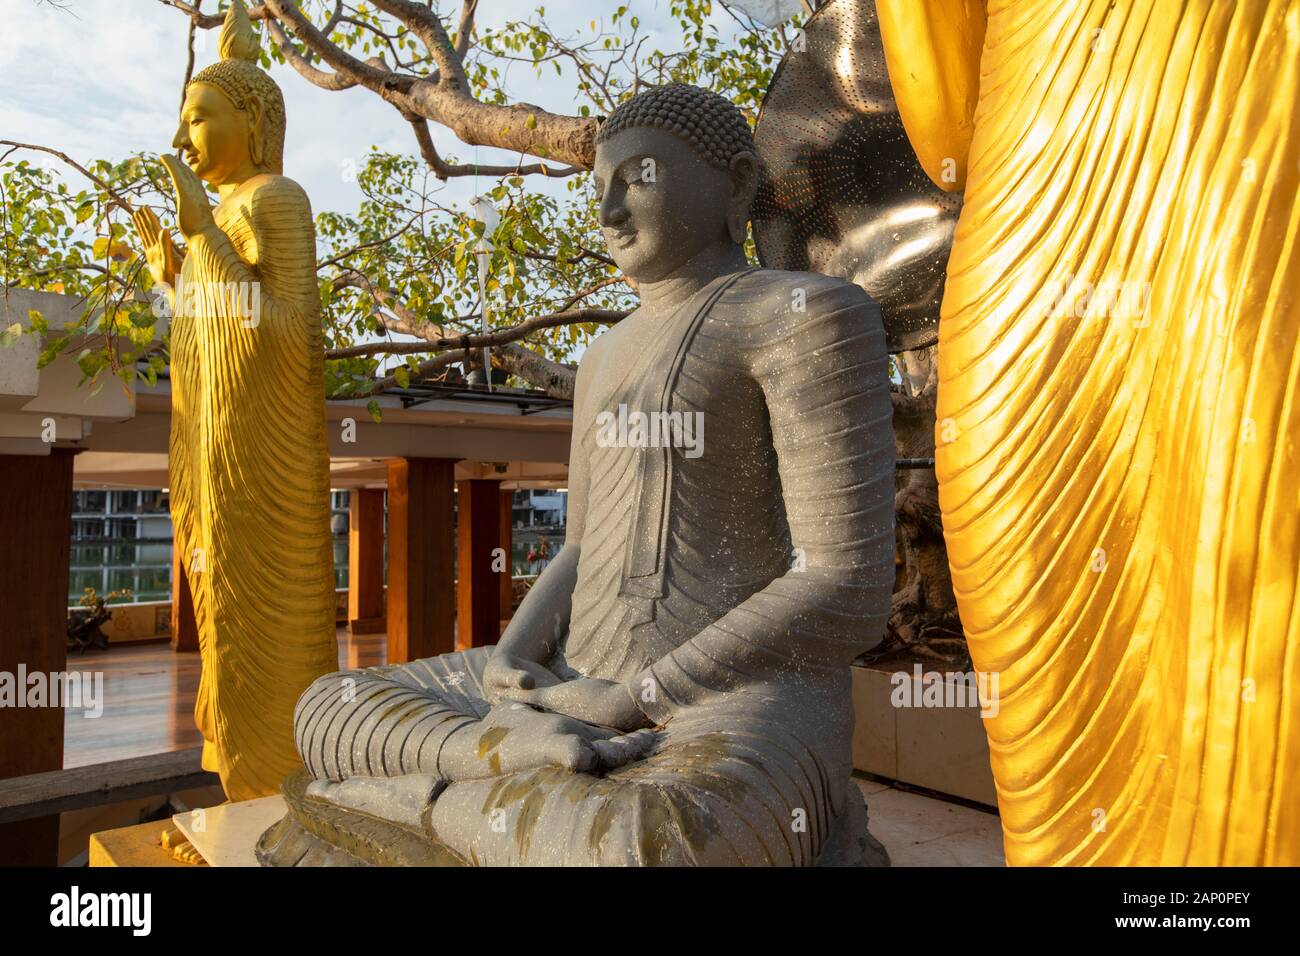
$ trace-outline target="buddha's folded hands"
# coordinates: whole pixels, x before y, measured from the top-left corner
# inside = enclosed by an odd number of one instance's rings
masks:
[[[502,698],[538,706],[589,723],[624,731],[632,731],[649,726],[649,721],[642,712],[625,684],[596,678],[585,677],[533,689],[514,687],[508,687],[501,691]]]
[[[644,753],[650,742],[643,738],[625,742],[618,730],[594,725],[562,714],[540,711],[521,703],[505,701],[492,708],[485,718],[465,725],[448,737],[438,765],[448,780],[468,780],[509,774],[547,767],[555,767],[573,772],[590,772],[600,767],[634,758],[627,755]]]

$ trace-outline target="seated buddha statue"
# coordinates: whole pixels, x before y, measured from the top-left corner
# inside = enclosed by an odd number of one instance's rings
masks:
[[[743,249],[759,169],[748,124],[728,100],[693,86],[671,85],[642,92],[615,110],[598,131],[594,173],[601,225],[613,260],[639,291],[640,308],[592,342],[579,364],[574,405],[566,543],[529,592],[497,645],[406,663],[336,673],[317,679],[297,703],[293,731],[305,768],[284,784],[290,812],[258,841],[262,863],[404,863],[588,865],[884,865],[888,859],[869,834],[863,798],[852,782],[850,661],[882,638],[894,574],[893,451],[886,345],[879,309],[864,291],[842,279],[750,267]]]

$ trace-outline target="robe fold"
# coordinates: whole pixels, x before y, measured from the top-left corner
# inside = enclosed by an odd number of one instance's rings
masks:
[[[975,666],[999,677],[998,715],[985,720],[1009,865],[1297,865],[1300,859],[1300,474],[1300,112],[1300,3],[1295,0],[1079,0],[989,0],[967,186],[949,269],[940,325],[937,473],[954,590]]]

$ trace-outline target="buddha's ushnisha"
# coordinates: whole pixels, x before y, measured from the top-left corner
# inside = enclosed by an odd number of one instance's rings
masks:
[[[298,703],[294,732],[313,784],[286,788],[292,814],[261,838],[265,861],[394,859],[387,846],[365,838],[380,817],[393,825],[394,844],[413,834],[459,861],[487,864],[801,864],[874,860],[862,800],[850,781],[852,716],[849,663],[881,639],[893,581],[893,442],[885,339],[878,308],[860,288],[826,276],[749,268],[742,247],[759,173],[748,126],[735,107],[708,91],[679,85],[645,91],[617,109],[598,133],[594,175],[603,230],[612,258],[639,290],[640,308],[590,345],[579,365],[574,409],[566,544],[537,580],[498,645],[405,664],[330,675],[315,682]],[[599,422],[620,410],[706,422],[702,449],[598,440]]]
[[[220,35],[220,61],[197,73],[187,88],[175,145],[184,158],[163,157],[175,185],[178,227],[185,240],[184,258],[152,210],[140,210],[134,218],[154,280],[172,291],[169,485],[176,544],[183,561],[197,619],[202,667],[195,716],[204,739],[202,766],[218,773],[228,799],[239,800],[276,793],[284,776],[298,764],[292,736],[293,704],[305,686],[337,666],[321,333],[311,209],[300,186],[281,175],[285,128],[284,100],[274,81],[256,65],[257,44],[247,12],[234,0]],[[200,178],[215,186],[221,201],[211,207]]]

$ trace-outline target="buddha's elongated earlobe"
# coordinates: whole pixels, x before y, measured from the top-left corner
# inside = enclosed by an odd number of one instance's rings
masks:
[[[741,245],[746,241],[751,208],[757,192],[758,182],[758,159],[753,153],[746,151],[733,156],[729,165],[729,171],[733,181],[733,188],[727,223],[730,237],[736,244]]]
[[[250,157],[254,165],[260,168],[266,165],[266,139],[264,127],[264,112],[260,99],[255,96],[250,96],[245,101],[244,110],[249,126],[249,141]]]
[[[729,213],[727,223],[729,236],[734,243],[738,245],[745,243],[747,235],[748,215],[734,209]]]

